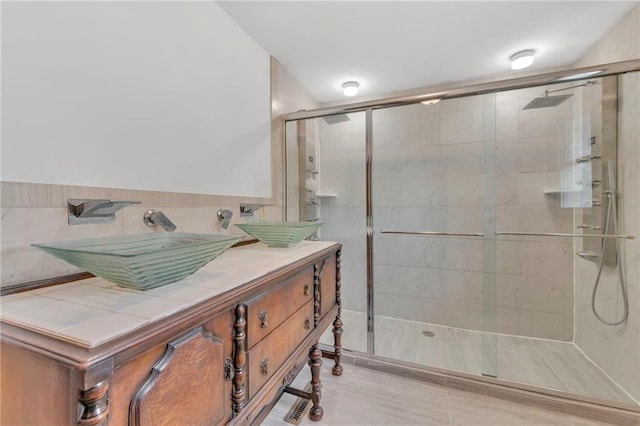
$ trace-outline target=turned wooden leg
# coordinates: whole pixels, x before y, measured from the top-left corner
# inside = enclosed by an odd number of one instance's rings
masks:
[[[332,369],[332,374],[336,376],[340,376],[343,372],[343,368],[341,365],[341,336],[343,332],[343,323],[339,314],[333,322],[334,347],[334,361],[335,365]]]
[[[341,310],[342,306],[341,301],[341,250],[339,250],[336,255],[336,302],[338,306],[338,313],[333,323],[334,347],[334,360],[335,364],[332,370],[332,374],[336,376],[342,375],[343,369],[341,365],[341,338],[343,331],[343,323],[341,319]]]
[[[322,353],[318,346],[317,342],[312,347],[309,353],[309,363],[311,370],[311,386],[312,384],[311,396],[312,406],[310,410],[310,418],[314,421],[318,421],[322,419],[323,414],[323,410],[320,406],[321,390],[322,387],[320,377],[320,371],[322,364]]]

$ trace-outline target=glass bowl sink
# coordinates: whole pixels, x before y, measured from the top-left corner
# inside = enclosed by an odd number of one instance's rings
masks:
[[[95,275],[125,287],[146,290],[178,281],[193,273],[208,263],[241,239],[241,237],[225,235],[167,232],[165,233],[152,233],[77,240],[59,241],[33,244],[31,245]]]
[[[324,224],[319,222],[250,222],[252,223],[236,224],[234,225],[271,247],[293,247],[319,229]]]

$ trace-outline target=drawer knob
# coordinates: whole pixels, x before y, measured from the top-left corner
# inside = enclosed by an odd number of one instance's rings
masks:
[[[308,319],[306,319],[304,324],[304,328],[307,330],[311,329],[310,328],[310,320]]]
[[[268,358],[264,358],[266,359],[263,359],[260,365],[261,370],[261,374],[266,377],[269,373],[269,362]]]
[[[259,315],[260,323],[261,321],[260,327],[262,328],[266,328],[267,326],[267,321],[268,315],[267,311],[262,311]]]
[[[305,285],[304,288],[304,295],[307,296],[310,294],[310,289],[309,285]]]

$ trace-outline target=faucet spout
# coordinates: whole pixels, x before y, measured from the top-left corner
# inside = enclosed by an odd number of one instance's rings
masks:
[[[217,212],[218,219],[222,221],[221,225],[223,229],[228,229],[229,224],[232,216],[233,216],[233,212],[227,209],[219,209]]]
[[[140,201],[114,201],[106,199],[68,199],[68,217],[70,225],[97,223],[107,223],[115,221],[115,215],[117,211],[127,206],[134,204],[140,204]]]
[[[177,228],[175,224],[165,215],[161,211],[155,210],[148,210],[144,215],[143,220],[145,224],[149,226],[153,226],[157,225],[163,228],[165,231],[172,232]]]

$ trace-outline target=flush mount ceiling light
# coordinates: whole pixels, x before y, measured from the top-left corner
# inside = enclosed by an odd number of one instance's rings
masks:
[[[514,70],[518,70],[526,68],[532,65],[534,61],[534,50],[524,50],[514,54],[510,57],[511,63],[511,68]]]
[[[343,83],[342,87],[343,89],[343,94],[346,96],[354,96],[358,94],[359,90],[359,83],[358,83],[354,81],[350,81]]]

